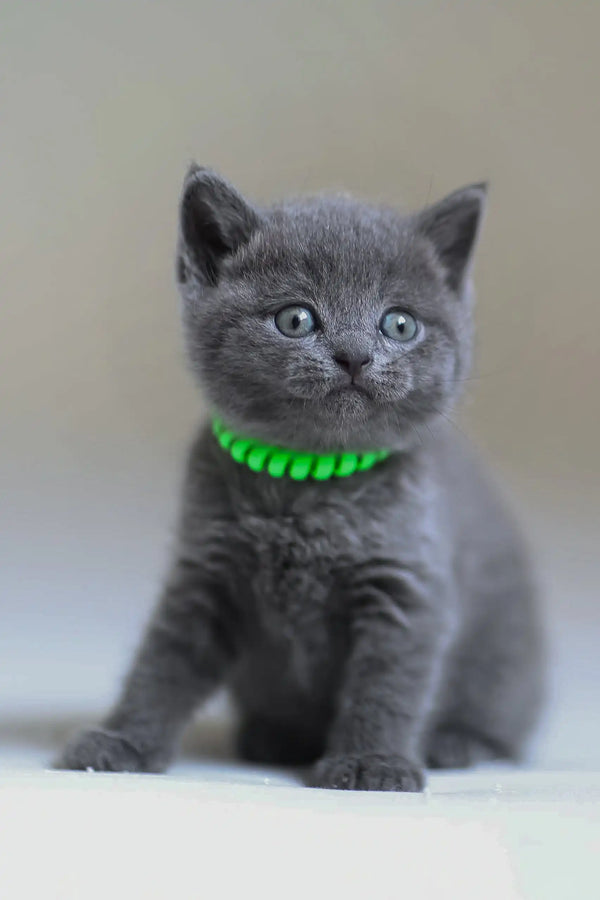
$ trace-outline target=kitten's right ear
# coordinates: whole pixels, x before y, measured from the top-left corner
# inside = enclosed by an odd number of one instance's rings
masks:
[[[219,270],[222,260],[248,241],[259,222],[258,214],[229,183],[212,170],[192,164],[185,178],[180,205],[180,232],[186,260],[178,259],[178,276],[181,281],[185,280],[185,266],[187,262],[201,279],[213,285],[218,281]]]

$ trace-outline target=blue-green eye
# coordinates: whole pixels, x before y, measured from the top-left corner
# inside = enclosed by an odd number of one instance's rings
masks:
[[[418,331],[418,324],[415,318],[407,312],[396,309],[389,311],[384,315],[380,325],[380,328],[383,334],[392,339],[399,342],[407,342],[413,339],[416,335]]]
[[[314,316],[308,308],[301,306],[289,306],[279,311],[275,317],[275,322],[277,327],[285,336],[293,338],[299,338],[304,337],[316,330],[316,324]]]

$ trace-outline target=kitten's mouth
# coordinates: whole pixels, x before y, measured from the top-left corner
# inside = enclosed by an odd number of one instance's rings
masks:
[[[362,395],[372,400],[372,395],[370,391],[362,385],[354,382],[351,382],[332,389],[329,393],[332,395]]]

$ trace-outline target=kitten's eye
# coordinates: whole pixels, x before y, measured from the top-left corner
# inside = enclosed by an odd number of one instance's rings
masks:
[[[407,312],[400,310],[390,310],[384,315],[380,325],[381,332],[388,337],[399,342],[407,342],[413,339],[416,335],[418,331],[418,324],[415,318]]]
[[[301,306],[289,306],[279,311],[275,317],[275,322],[278,328],[285,336],[293,338],[299,338],[304,337],[315,331],[316,327],[315,319],[312,313],[308,308]]]

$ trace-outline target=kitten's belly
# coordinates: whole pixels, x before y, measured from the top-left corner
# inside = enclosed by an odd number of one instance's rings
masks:
[[[231,677],[230,690],[237,704],[245,714],[256,715],[284,722],[318,720],[325,722],[330,716],[340,671],[330,660],[311,658],[304,648],[297,644],[286,648],[265,645],[255,647],[242,655]]]
[[[232,673],[230,688],[239,705],[245,712],[282,720],[325,720],[329,717],[345,657],[342,627],[336,636],[327,621],[323,617],[303,618],[279,618],[279,612],[276,617],[270,617],[268,631],[263,620],[259,620],[241,651],[237,664]]]
[[[281,520],[262,521],[259,529],[255,520],[246,558],[253,561],[247,572],[240,572],[238,586],[245,624],[240,656],[231,683],[233,693],[246,709],[290,715],[290,708],[313,714],[329,707],[340,675],[347,641],[342,593],[336,560],[332,555],[332,547],[298,529],[297,521],[292,525]]]

